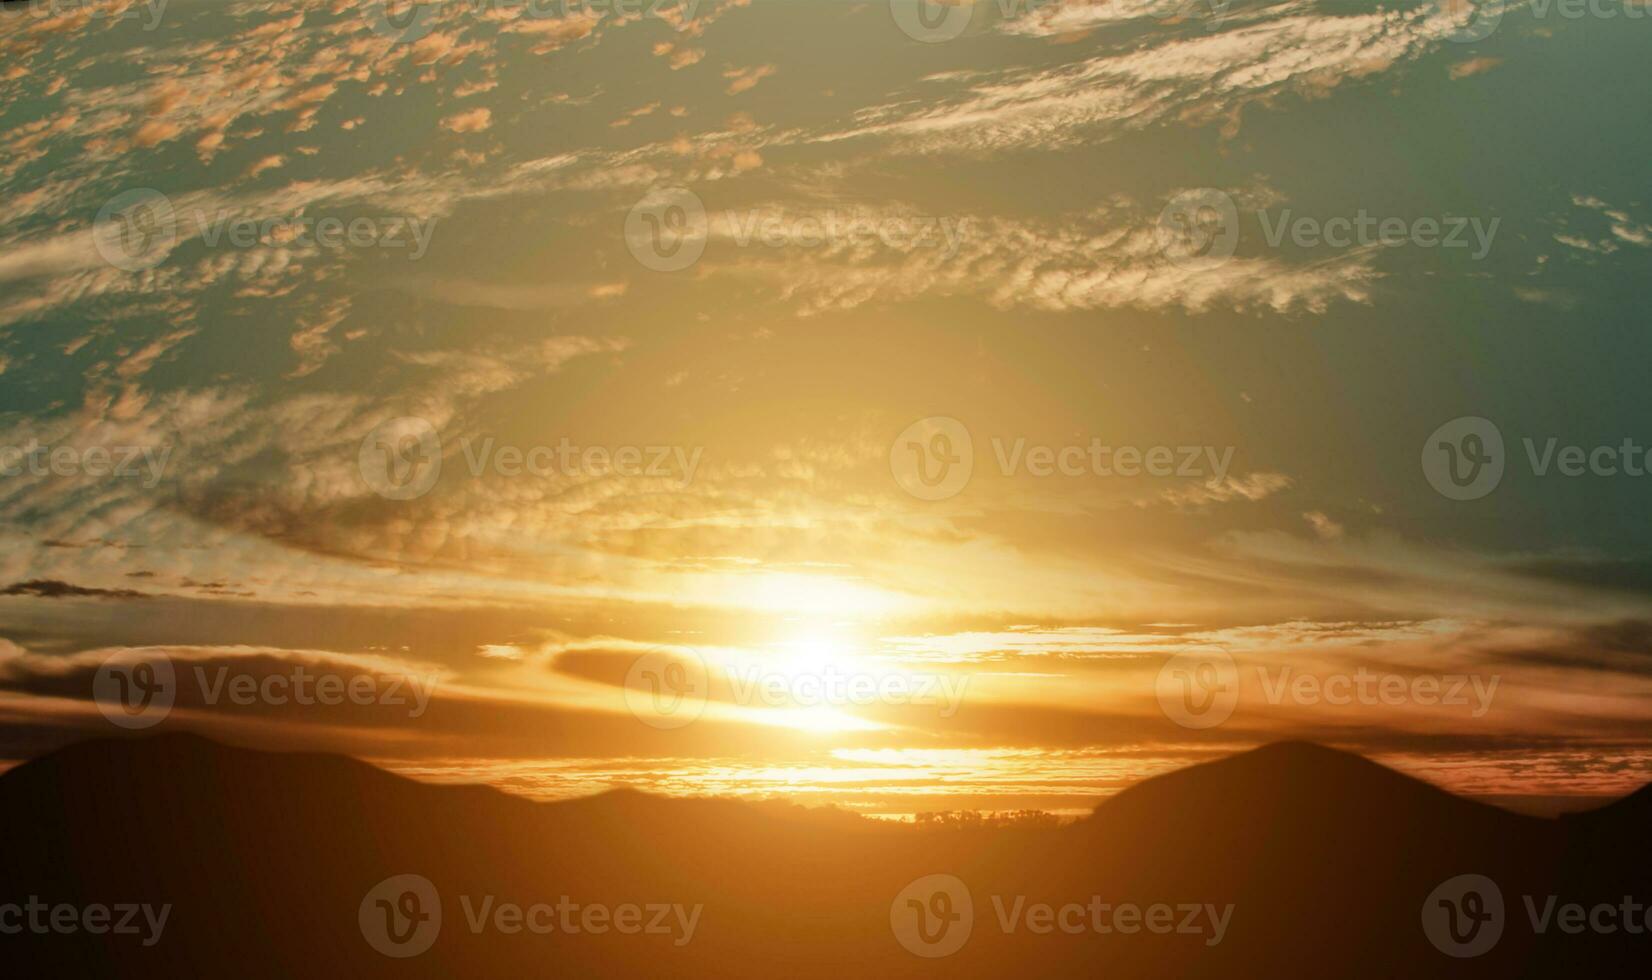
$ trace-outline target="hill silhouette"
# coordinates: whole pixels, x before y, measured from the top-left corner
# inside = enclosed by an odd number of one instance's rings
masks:
[[[1646,790],[1595,812],[1547,821],[1464,800],[1356,756],[1306,743],[1280,743],[1144,781],[1104,803],[1087,819],[1062,827],[913,828],[782,805],[660,798],[626,790],[564,803],[536,803],[486,787],[424,785],[339,756],[259,753],[180,734],[78,744],[0,775],[0,929],[6,902],[170,906],[160,938],[46,930],[0,935],[7,964],[24,976],[473,976],[994,977],[1031,972],[1043,977],[1488,976],[1628,975],[1642,972],[1650,935],[1562,934],[1553,915],[1542,935],[1529,926],[1526,897],[1536,906],[1652,899],[1645,829],[1652,795]],[[1494,880],[1505,904],[1500,940],[1473,959],[1447,955],[1424,935],[1425,908],[1441,883],[1469,873]],[[946,874],[967,888],[972,918],[950,920],[968,938],[949,956],[920,956],[903,947],[890,918],[912,881]],[[938,929],[963,906],[934,900],[925,885],[914,908],[935,912]],[[397,955],[420,943],[420,917],[435,924],[418,956],[386,956],[368,935],[376,929]],[[503,906],[518,906],[554,930],[537,933]],[[616,930],[626,906],[639,908],[633,935]],[[1145,910],[1136,919],[1111,917],[1126,902]],[[393,882],[415,875],[436,897]]]

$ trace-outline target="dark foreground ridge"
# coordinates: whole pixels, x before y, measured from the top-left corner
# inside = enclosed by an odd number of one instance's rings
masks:
[[[1652,792],[1645,790],[1598,811],[1548,821],[1461,799],[1346,752],[1287,742],[1147,780],[1104,803],[1091,817],[1067,827],[914,829],[782,806],[658,798],[630,791],[542,805],[487,788],[426,786],[340,756],[258,753],[184,735],[84,743],[22,765],[0,779],[0,959],[10,976],[915,977],[1533,977],[1642,975],[1652,947],[1645,904],[1652,901]],[[1574,903],[1583,907],[1584,929],[1572,933]]]

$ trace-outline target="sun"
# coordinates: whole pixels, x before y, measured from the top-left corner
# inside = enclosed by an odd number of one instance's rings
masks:
[[[745,603],[758,610],[789,613],[819,619],[861,619],[889,614],[901,608],[903,600],[895,594],[858,582],[823,574],[803,574],[788,572],[768,572],[742,583]]]
[[[780,643],[781,656],[776,664],[778,669],[795,676],[808,675],[821,676],[834,670],[843,671],[850,667],[853,656],[848,645],[837,637],[827,633],[810,631],[798,634]]]

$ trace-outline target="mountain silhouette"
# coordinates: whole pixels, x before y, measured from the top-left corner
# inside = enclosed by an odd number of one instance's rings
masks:
[[[569,802],[537,803],[487,787],[425,785],[340,756],[254,752],[183,734],[79,743],[0,775],[0,930],[19,922],[31,897],[47,923],[53,906],[169,907],[162,930],[92,935],[87,924],[0,934],[6,964],[23,976],[346,976],[883,977],[1119,976],[1138,977],[1483,977],[1641,974],[1651,935],[1561,931],[1561,906],[1652,900],[1652,865],[1643,833],[1652,809],[1649,789],[1591,813],[1541,820],[1462,799],[1354,755],[1306,743],[1280,743],[1143,781],[1067,826],[911,827],[787,805],[657,797],[627,790]],[[1430,940],[1425,920],[1476,938],[1501,930],[1490,948],[1460,959]],[[1436,890],[1466,874],[1495,882],[1503,912],[1493,923],[1482,901]],[[891,914],[914,915],[918,936],[897,934]],[[967,891],[938,899],[931,875]],[[1528,903],[1548,922],[1542,934],[1531,927]],[[617,928],[628,907],[638,910],[625,934]]]

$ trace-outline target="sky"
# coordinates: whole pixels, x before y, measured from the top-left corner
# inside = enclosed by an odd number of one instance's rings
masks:
[[[936,5],[929,0],[689,0],[608,4],[61,0],[5,9],[0,32],[0,757],[14,763],[75,739],[182,728],[245,744],[349,753],[424,779],[492,784],[547,800],[619,787],[839,805],[876,816],[951,809],[1081,811],[1143,776],[1280,738],[1309,738],[1361,752],[1465,794],[1519,796],[1619,795],[1652,779],[1652,527],[1644,519],[1651,443],[1642,288],[1652,267],[1651,106],[1635,89],[1652,13],[1645,5],[1031,0]]]

